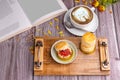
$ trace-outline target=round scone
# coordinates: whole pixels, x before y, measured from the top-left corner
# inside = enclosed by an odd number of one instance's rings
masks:
[[[94,52],[96,44],[96,37],[93,33],[89,32],[85,33],[82,37],[81,42],[81,50],[86,53],[90,53]]]
[[[65,60],[71,59],[69,58],[72,56],[72,52],[71,48],[70,48],[68,43],[64,41],[60,41],[62,42],[58,42],[55,46],[55,49],[59,58]]]

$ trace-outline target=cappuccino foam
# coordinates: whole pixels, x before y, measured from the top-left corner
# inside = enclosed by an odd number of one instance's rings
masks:
[[[92,19],[93,18],[93,14],[89,8],[81,6],[82,7],[78,7],[73,10],[71,16],[72,14],[72,18],[77,22],[81,24],[85,24],[89,23]]]
[[[87,18],[88,20],[90,16],[88,10],[86,8],[82,7],[78,8],[78,9],[74,11],[72,15],[75,17],[77,18],[75,19],[81,20],[79,21],[85,22]]]

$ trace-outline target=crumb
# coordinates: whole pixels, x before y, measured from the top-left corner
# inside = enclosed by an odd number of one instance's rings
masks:
[[[64,36],[64,32],[62,31],[60,31],[58,32],[61,37],[63,37]]]
[[[59,31],[59,34],[63,34],[63,31]]]
[[[34,51],[34,48],[35,47],[31,46],[30,45],[29,50],[33,55]]]
[[[60,34],[60,37],[64,37],[64,34]]]
[[[57,25],[56,28],[58,30],[61,28]]]
[[[48,34],[51,35],[53,33],[49,30],[48,29]]]
[[[33,34],[29,34],[26,39],[27,42],[30,42],[34,40],[34,35]]]
[[[49,24],[52,28],[53,24],[52,21],[51,23],[50,21]]]
[[[58,18],[54,18],[55,21],[58,22],[59,22],[59,19]]]

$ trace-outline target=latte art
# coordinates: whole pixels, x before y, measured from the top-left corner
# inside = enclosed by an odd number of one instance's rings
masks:
[[[81,7],[79,8],[72,13],[73,16],[77,19],[83,22],[85,22],[88,18],[89,20],[90,16],[88,10],[85,8]]]
[[[91,10],[89,8],[82,6],[74,8],[71,14],[73,20],[78,23],[81,24],[85,24],[89,23],[92,19],[93,18],[93,14]]]

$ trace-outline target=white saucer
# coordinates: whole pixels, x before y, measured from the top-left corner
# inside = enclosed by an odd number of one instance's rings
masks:
[[[77,48],[74,43],[68,40],[60,40],[58,41],[57,41],[52,45],[51,50],[51,55],[54,60],[58,63],[63,64],[67,64],[71,63],[76,59],[78,52]],[[57,55],[56,51],[55,50],[55,46],[58,42],[62,42],[60,41],[66,41],[69,45],[69,46],[73,51],[73,56],[68,60],[64,61],[60,59]]]
[[[82,30],[75,28],[69,28],[64,25],[67,30],[71,33],[78,36],[82,36],[84,33],[89,32],[95,32],[97,28],[99,23],[98,18],[98,17],[94,12],[93,16],[94,14],[94,18],[91,23],[93,23],[89,25],[81,29],[84,29]],[[69,15],[72,9],[69,10],[69,12],[68,10],[64,16],[64,22],[70,22],[71,24]]]

